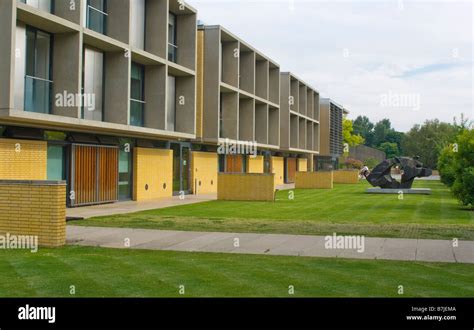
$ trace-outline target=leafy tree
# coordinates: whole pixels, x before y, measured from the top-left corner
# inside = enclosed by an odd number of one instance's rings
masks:
[[[364,140],[362,136],[353,134],[353,123],[350,119],[344,118],[343,123],[343,133],[344,143],[350,144],[348,145],[350,146],[354,146],[359,145],[364,143]]]
[[[374,128],[374,124],[370,121],[368,117],[364,116],[358,116],[353,123],[354,134],[359,135],[363,137],[365,141],[365,145],[368,146],[373,147],[374,138],[374,134],[373,130]]]
[[[374,129],[374,146],[377,147],[381,145],[382,143],[387,142],[387,137],[390,133],[395,131],[391,128],[391,123],[389,119],[383,119],[375,124]]]
[[[449,187],[453,185],[455,180],[456,166],[454,155],[455,145],[449,145],[443,149],[439,157],[438,162],[438,169],[440,173],[441,179],[442,182]]]
[[[419,156],[421,162],[423,162],[425,166],[435,169],[437,168],[438,158],[443,149],[455,140],[458,130],[454,125],[441,122],[436,119],[434,120],[428,120],[422,125],[415,125],[405,136],[402,140],[402,153],[407,156]]]
[[[455,180],[452,186],[452,192],[460,201],[464,205],[474,208],[474,129],[464,129],[457,139],[457,151],[454,152],[454,164]]]
[[[381,144],[378,149],[384,152],[385,152],[386,156],[388,159],[396,157],[400,155],[399,149],[397,144],[395,143],[389,142],[385,142]]]

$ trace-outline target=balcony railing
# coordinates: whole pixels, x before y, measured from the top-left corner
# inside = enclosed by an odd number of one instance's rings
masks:
[[[92,30],[105,35],[106,34],[106,30],[107,20],[108,14],[92,6],[88,5],[87,8],[87,28],[91,29]]]
[[[169,43],[168,46],[168,60],[173,62],[175,63],[177,62],[177,58],[178,46],[171,43]]]
[[[51,113],[51,98],[53,82],[49,80],[34,77],[30,76],[25,76],[25,85],[24,110],[29,112],[42,113],[48,114]]]
[[[130,102],[130,125],[134,126],[143,127],[144,127],[144,110],[146,102],[138,100],[131,99]]]

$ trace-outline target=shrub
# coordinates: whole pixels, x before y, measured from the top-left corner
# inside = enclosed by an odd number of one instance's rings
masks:
[[[438,168],[441,178],[442,182],[449,187],[452,187],[456,178],[455,175],[456,169],[456,165],[454,151],[454,146],[449,146],[444,148],[441,153],[438,160]]]
[[[457,137],[457,144],[458,150],[454,154],[455,180],[452,187],[452,190],[455,196],[460,200],[463,205],[474,207],[474,130],[470,129],[471,130],[465,130]]]
[[[364,163],[364,165],[368,167],[371,170],[377,166],[380,162],[377,159],[373,158],[367,158]]]
[[[356,159],[348,158],[347,158],[344,163],[346,168],[349,169],[362,169],[363,165],[362,161]]]

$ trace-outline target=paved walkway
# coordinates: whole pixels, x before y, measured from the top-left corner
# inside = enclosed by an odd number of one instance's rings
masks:
[[[65,215],[69,218],[81,218],[85,219],[94,217],[133,213],[143,211],[163,208],[181,205],[191,204],[209,201],[218,199],[216,194],[201,195],[186,195],[184,199],[180,199],[178,195],[171,198],[165,198],[157,200],[141,202],[130,201],[84,207],[72,208],[68,208]]]
[[[459,263],[474,263],[474,241],[460,241],[458,247],[454,248],[451,241],[383,238],[365,238],[365,250],[362,254],[355,250],[325,249],[325,237],[319,236],[286,235],[266,234],[248,234],[171,231],[116,228],[107,228],[68,226],[67,231],[68,244],[86,246],[93,246],[113,248],[126,248],[124,242],[129,242],[132,249],[161,250],[192,252],[210,252],[244,254],[279,255],[290,256],[325,257],[396,260]],[[239,247],[234,246],[237,238],[239,242]]]

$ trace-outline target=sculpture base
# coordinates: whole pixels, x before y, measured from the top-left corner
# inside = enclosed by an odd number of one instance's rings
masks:
[[[390,189],[372,188],[368,188],[365,193],[374,194],[400,194],[400,192],[403,192],[403,194],[414,194],[427,195],[431,195],[432,193],[431,189],[426,188],[422,188],[402,189]]]

